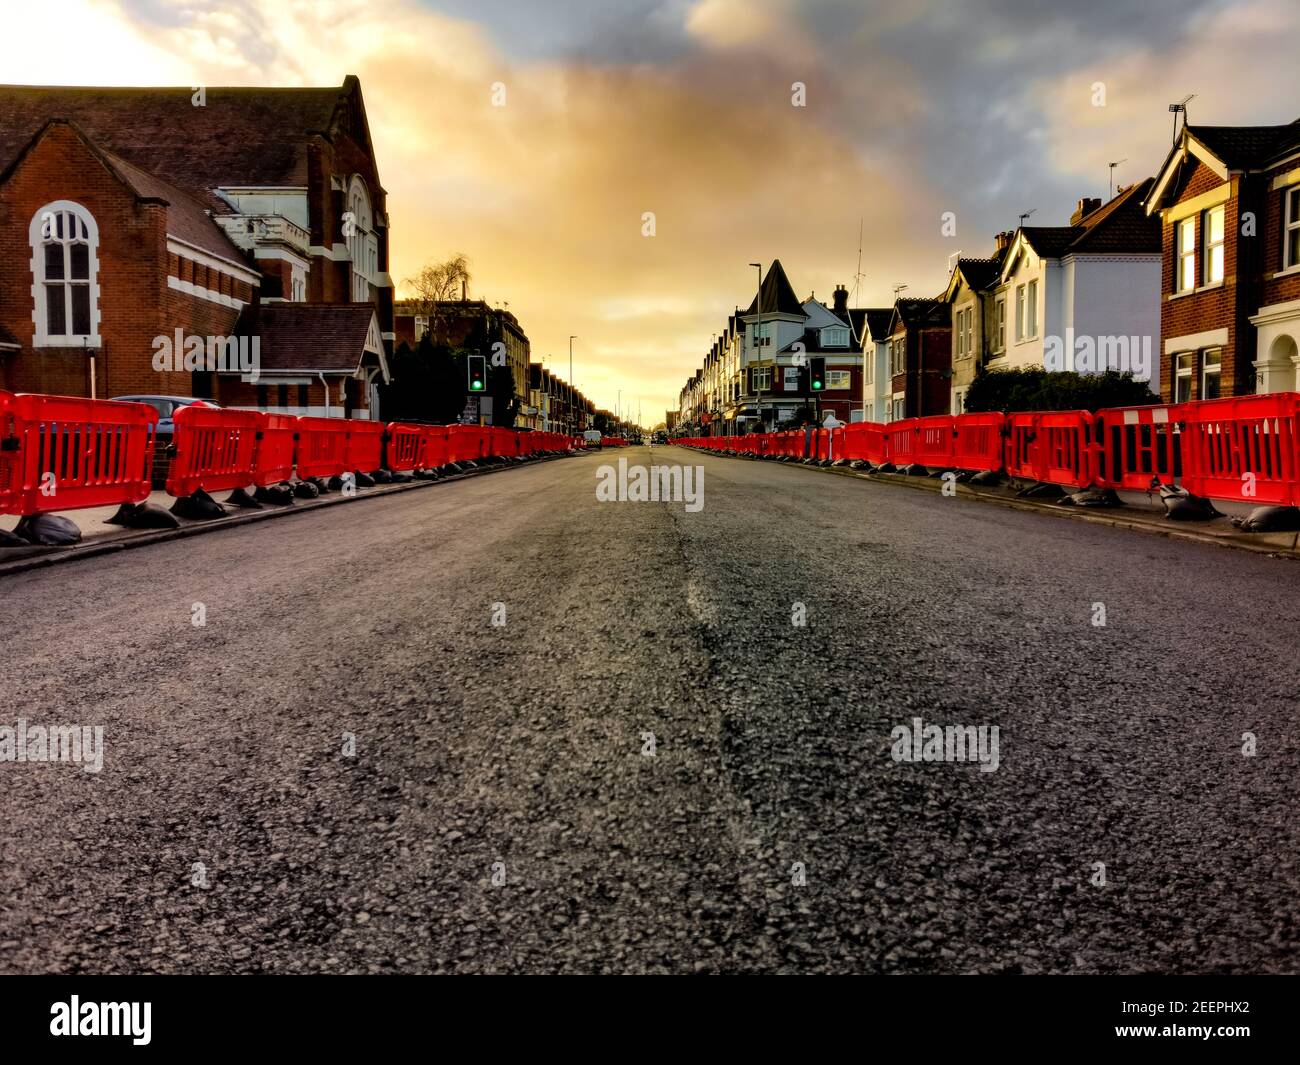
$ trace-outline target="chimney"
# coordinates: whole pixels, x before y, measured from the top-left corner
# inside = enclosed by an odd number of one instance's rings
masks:
[[[462,277],[461,294],[461,302],[467,302],[468,299],[467,294],[467,280]]]
[[[1081,221],[1089,215],[1100,208],[1101,204],[1100,198],[1085,197],[1079,200],[1075,211],[1070,218],[1070,226],[1079,225]]]
[[[833,309],[835,313],[840,314],[847,313],[848,290],[842,285],[838,285],[835,289],[833,295]]]
[[[999,254],[1007,250],[1014,236],[1014,231],[1005,231],[995,234],[995,253]]]

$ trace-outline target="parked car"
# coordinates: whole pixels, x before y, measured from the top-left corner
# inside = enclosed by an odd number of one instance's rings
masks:
[[[212,407],[218,406],[208,400],[193,397],[161,395],[126,395],[112,398],[118,401],[147,403],[158,411],[159,417],[151,478],[152,487],[159,490],[165,486],[172,450],[174,427],[173,417],[176,410],[182,407],[193,405]]]
[[[208,400],[182,396],[154,395],[126,395],[113,397],[115,401],[148,403],[158,411],[159,417],[157,433],[170,435],[174,432],[173,417],[175,410],[181,407],[192,405],[199,405],[213,407],[218,406]]]

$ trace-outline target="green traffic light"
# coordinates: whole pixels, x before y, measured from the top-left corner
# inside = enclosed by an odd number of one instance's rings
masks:
[[[822,387],[822,383],[819,381],[815,381],[813,384],[813,390],[820,390]]]
[[[471,385],[471,390],[476,391],[480,391],[484,388],[482,382],[478,381],[474,381]]]

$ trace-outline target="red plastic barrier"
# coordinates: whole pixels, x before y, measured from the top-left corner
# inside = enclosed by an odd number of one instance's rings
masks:
[[[1042,412],[1038,417],[1038,453],[1039,465],[1037,479],[1048,483],[1081,488],[1091,486],[1094,481],[1095,442],[1094,437],[1094,415],[1085,411]]]
[[[420,468],[431,468],[427,458],[428,450],[428,438],[422,431],[427,427],[402,423],[390,423],[387,428],[387,468],[394,471],[408,471]]]
[[[953,417],[949,415],[936,415],[912,419],[915,432],[914,449],[914,461],[921,465],[929,467],[950,467],[954,465],[954,436]]]
[[[1014,413],[1006,416],[1006,440],[1003,462],[1007,475],[1029,479],[1038,479],[1037,413]]]
[[[317,417],[298,417],[297,475],[300,479],[339,476],[344,472],[348,437],[346,420],[341,419]]]
[[[486,435],[483,427],[466,425],[453,425],[448,427],[448,461],[457,463],[480,460],[485,454],[484,444]]]
[[[259,436],[266,422],[266,415],[258,411],[188,405],[175,410],[173,444],[175,452],[169,464],[166,490],[171,496],[184,497],[200,490],[210,492],[246,488],[254,483]]]
[[[1297,505],[1300,501],[1297,418],[1300,408],[1300,397],[1295,393],[1279,393],[1188,403],[1178,408],[1184,424],[1182,448],[1184,486],[1195,495],[1283,505]]]
[[[958,415],[954,419],[953,463],[958,469],[980,471],[987,470],[1000,471],[1003,464],[1003,436],[1006,419],[1002,413],[975,413]]]
[[[347,439],[345,453],[345,470],[350,472],[370,473],[382,467],[383,461],[384,426],[382,422],[352,419],[347,421]]]
[[[900,467],[910,465],[918,461],[915,454],[915,419],[905,419],[885,425],[886,446],[889,462]]]
[[[148,497],[158,412],[148,404],[93,400],[61,396],[0,393],[0,511],[24,515],[89,507],[141,502]]]
[[[257,487],[264,487],[289,480],[293,474],[294,466],[295,437],[298,429],[298,418],[283,414],[263,414],[264,422],[257,445],[253,481]]]

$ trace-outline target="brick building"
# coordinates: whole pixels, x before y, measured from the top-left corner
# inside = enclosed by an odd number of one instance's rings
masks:
[[[950,304],[943,298],[899,298],[895,304],[889,328],[889,348],[891,387],[889,421],[947,413],[950,409],[950,380],[952,376],[952,314]]]
[[[196,395],[229,406],[258,406],[298,413],[377,417],[376,379],[386,376],[393,332],[387,218],[358,80],[350,75],[340,87],[299,89],[139,89],[0,86],[0,389],[105,397],[134,394]]]
[[[1168,401],[1296,390],[1300,335],[1300,121],[1286,125],[1261,127],[1185,126],[1171,150],[1145,203],[1148,213],[1159,216],[1163,233],[1161,304],[1162,397]]]

